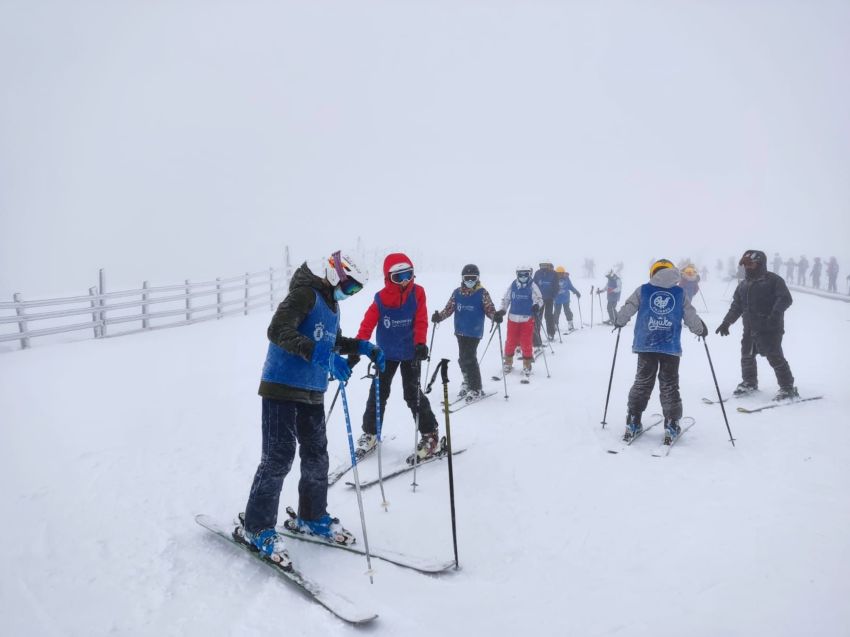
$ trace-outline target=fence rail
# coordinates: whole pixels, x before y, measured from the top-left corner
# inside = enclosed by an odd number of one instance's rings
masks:
[[[193,282],[186,280],[181,284],[151,287],[146,280],[140,289],[107,291],[105,271],[100,269],[98,286],[90,288],[87,295],[48,299],[24,300],[20,293],[14,293],[12,302],[0,301],[0,344],[18,341],[22,349],[29,348],[31,339],[58,334],[90,330],[95,339],[187,325],[238,314],[246,315],[252,310],[267,307],[272,310],[291,277],[288,248],[286,254],[286,266],[209,281]],[[68,321],[81,316],[88,316],[91,320],[84,322]]]

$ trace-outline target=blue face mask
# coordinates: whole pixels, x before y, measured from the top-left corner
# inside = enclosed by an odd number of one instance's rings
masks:
[[[350,297],[344,293],[338,285],[334,289],[334,299],[337,301],[341,301],[348,298]]]

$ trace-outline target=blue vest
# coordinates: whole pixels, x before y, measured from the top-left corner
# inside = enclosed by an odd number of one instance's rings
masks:
[[[269,343],[267,354],[262,374],[262,380],[308,390],[325,392],[328,385],[328,374],[327,370],[297,355],[293,355],[274,343]],[[332,348],[335,343],[339,322],[339,315],[333,312],[319,293],[314,290],[316,298],[313,309],[296,329],[299,333],[317,342],[322,341],[329,342]]]
[[[684,292],[681,287],[663,288],[647,283],[640,287],[640,305],[637,313],[634,331],[633,352],[651,352],[675,355],[681,355],[681,334],[684,311]]]
[[[414,352],[414,320],[417,308],[416,292],[413,288],[400,308],[391,308],[384,306],[380,299],[380,295],[376,294],[374,298],[379,314],[376,335],[376,343],[384,352],[386,359],[399,361],[412,360]]]
[[[551,299],[555,297],[557,284],[556,280],[557,274],[554,270],[538,270],[533,279],[540,290],[541,294],[544,299]]]
[[[531,281],[522,287],[516,280],[512,283],[510,295],[511,300],[509,313],[520,316],[531,316],[533,303],[532,292],[532,287],[533,283]]]
[[[559,287],[555,302],[564,305],[569,305],[570,301],[571,282],[568,276],[561,277],[558,282]]]
[[[455,310],[454,315],[454,326],[456,335],[478,338],[483,338],[484,324],[483,287],[478,289],[470,295],[463,295],[459,287],[454,293]]]

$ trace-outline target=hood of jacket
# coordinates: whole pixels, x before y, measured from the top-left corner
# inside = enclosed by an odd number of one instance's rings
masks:
[[[678,268],[672,267],[674,268],[663,268],[657,271],[650,279],[649,283],[655,286],[669,289],[677,285],[682,277]]]
[[[390,271],[392,267],[401,264],[407,264],[413,268],[413,262],[405,253],[391,253],[386,256],[383,264],[384,286],[380,293],[381,300],[386,305],[390,307],[400,307],[407,299],[414,289],[415,278],[407,285],[403,287],[400,285],[392,282],[390,278]]]

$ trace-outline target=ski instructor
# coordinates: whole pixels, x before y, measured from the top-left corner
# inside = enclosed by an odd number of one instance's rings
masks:
[[[259,393],[262,398],[262,453],[245,510],[244,525],[234,529],[234,538],[249,545],[280,568],[291,569],[291,563],[280,534],[275,530],[283,481],[291,467],[298,443],[301,470],[297,524],[299,531],[341,544],[353,544],[354,536],[327,513],[328,461],[324,400],[329,375],[344,382],[352,375],[348,363],[340,354],[366,354],[383,370],[384,352],[368,341],[342,337],[339,327],[339,302],[361,290],[368,278],[351,259],[338,251],[318,265],[310,266],[305,262],[295,272],[290,282],[289,293],[278,307],[267,330],[269,342]]]
[[[779,391],[774,400],[799,398],[790,367],[783,354],[782,343],[784,332],[784,313],[792,303],[792,298],[785,281],[780,275],[767,271],[765,253],[758,250],[747,250],[738,263],[744,268],[745,276],[736,288],[730,308],[716,332],[722,336],[729,336],[729,327],[743,315],[743,334],[741,344],[742,381],[734,391],[735,395],[745,395],[758,390],[756,355],[760,354],[766,357],[774,371],[779,385]]]

